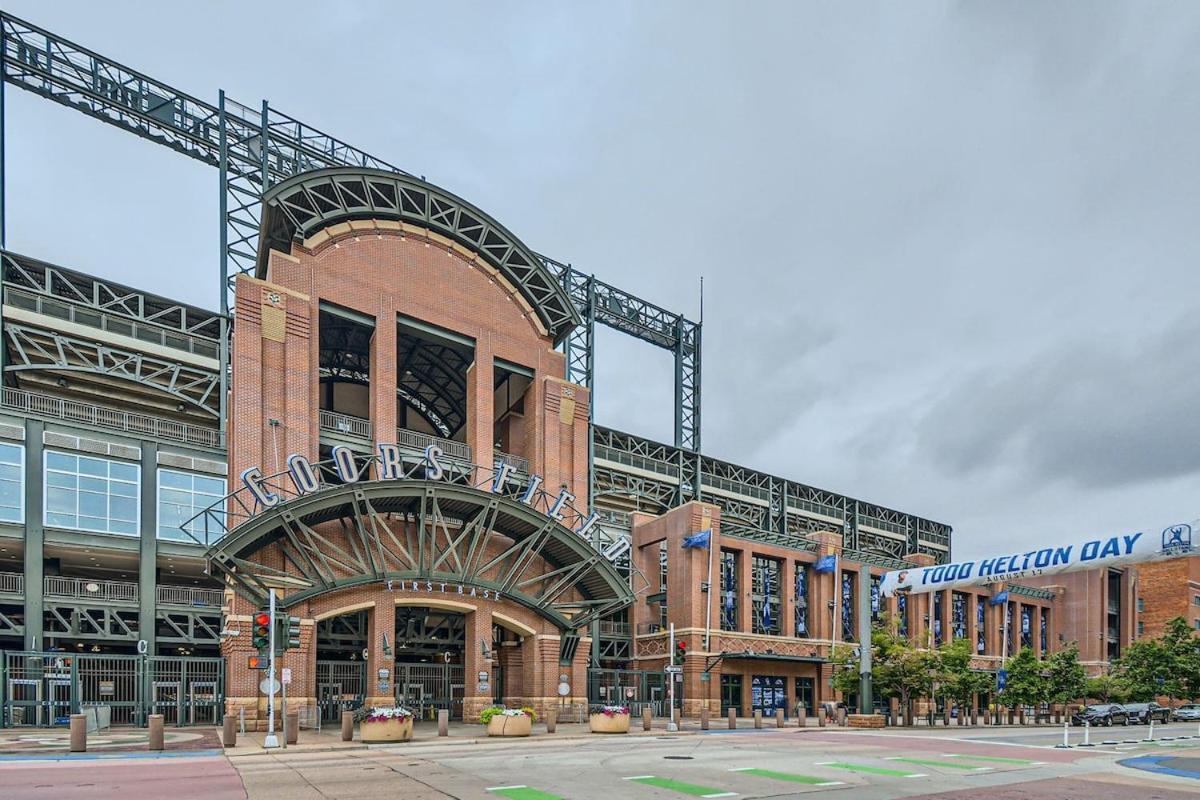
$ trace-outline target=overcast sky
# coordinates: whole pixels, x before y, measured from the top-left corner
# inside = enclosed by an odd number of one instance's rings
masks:
[[[218,89],[252,107],[266,97],[274,107],[466,197],[500,220],[532,247],[694,319],[704,277],[703,450],[711,455],[952,524],[957,558],[1195,517],[1200,479],[1200,224],[1200,7],[1183,3],[709,3],[705,2],[253,3],[150,4],[7,0],[6,10],[215,104]],[[209,307],[218,305],[218,176],[216,170],[11,87],[6,88],[9,248]],[[669,442],[672,434],[672,375],[669,354],[608,331],[598,346],[597,419],[601,423]]]

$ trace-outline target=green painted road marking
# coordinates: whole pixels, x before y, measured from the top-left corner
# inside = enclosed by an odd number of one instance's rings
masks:
[[[738,793],[724,791],[714,788],[649,775],[625,777],[625,780],[675,791],[697,797],[706,798],[732,797]]]
[[[912,778],[927,777],[927,774],[921,773],[914,773],[906,771],[842,762],[817,762],[817,766],[827,766],[835,769],[839,769],[853,772],[895,777]]]
[[[510,786],[490,787],[486,791],[494,793],[512,800],[565,800],[559,796],[523,785],[514,785]]]
[[[993,769],[992,767],[983,767],[965,763],[959,763],[907,757],[890,757],[884,760],[902,762],[925,766],[930,766],[971,771],[987,771]]]
[[[1047,762],[1036,761],[1025,759],[1020,759],[1000,757],[976,755],[950,754],[943,754],[943,757],[956,758],[961,758],[992,763],[999,763],[1025,765],[1043,765]]]
[[[728,771],[791,782],[816,786],[824,786],[845,785],[840,781],[831,781],[823,778],[751,767],[733,768]]]

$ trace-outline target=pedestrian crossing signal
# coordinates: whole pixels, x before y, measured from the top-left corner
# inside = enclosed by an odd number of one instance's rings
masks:
[[[264,670],[268,668],[268,659],[256,655],[248,657],[248,668],[252,670]]]

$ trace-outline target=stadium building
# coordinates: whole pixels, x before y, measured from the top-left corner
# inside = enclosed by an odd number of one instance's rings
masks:
[[[1132,570],[1089,573],[1041,587],[1007,586],[881,599],[877,584],[884,571],[948,561],[952,531],[946,524],[706,456],[701,449],[701,325],[534,251],[483,209],[268,107],[199,100],[13,17],[2,16],[4,81],[216,167],[222,178],[222,308],[206,311],[120,283],[119,265],[103,278],[8,251],[1,253],[3,283],[0,421],[0,660],[4,725],[53,724],[81,706],[109,706],[115,722],[137,723],[156,711],[175,724],[213,723],[227,709],[261,722],[267,708],[250,628],[272,590],[284,615],[298,618],[299,642],[279,659],[290,672],[289,699],[311,721],[363,703],[403,702],[426,716],[440,707],[468,720],[493,702],[534,706],[618,702],[667,710],[667,663],[683,661],[674,697],[682,711],[815,708],[831,700],[832,648],[859,639],[862,614],[889,616],[902,634],[929,646],[966,637],[986,670],[1025,645],[1047,653],[1067,641],[1097,642],[1090,666],[1099,670],[1136,635]],[[600,324],[674,353],[675,435],[671,445],[603,427],[592,418],[593,336]],[[669,652],[671,624],[683,652]]]

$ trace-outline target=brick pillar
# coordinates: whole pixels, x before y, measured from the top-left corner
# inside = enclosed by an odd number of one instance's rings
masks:
[[[395,631],[395,605],[392,596],[385,591],[381,591],[381,595],[376,601],[373,610],[369,613],[368,655],[366,685],[366,705],[390,705],[394,703],[395,693],[395,649],[397,645]],[[382,669],[388,670],[388,689],[380,689],[381,678],[378,671]],[[383,636],[386,632],[390,652],[385,654],[383,650]]]
[[[752,610],[751,591],[753,574],[751,566],[752,554],[749,548],[741,551],[737,566],[738,572],[738,595],[737,600],[738,628],[740,632],[749,633],[752,629]]]
[[[472,460],[483,467],[491,468],[494,460],[494,442],[493,419],[494,394],[493,385],[494,361],[490,343],[485,337],[476,342],[474,363],[468,368],[466,377],[467,399],[466,440],[472,451]]]
[[[391,443],[395,441],[397,424],[397,313],[391,298],[385,295],[380,297],[375,331],[371,341],[371,364],[370,411],[375,443]]]
[[[485,644],[490,653],[492,645],[492,616],[490,608],[482,606],[465,615],[464,666],[464,685],[463,716],[464,721],[477,721],[479,712],[493,703],[494,691],[491,684],[494,675],[492,661],[483,659],[483,648]],[[479,692],[480,675],[487,673],[489,689]]]
[[[783,559],[780,579],[781,583],[779,594],[781,602],[781,635],[790,637],[795,635],[795,619],[796,615],[794,599],[795,591],[795,562],[791,559]]]

